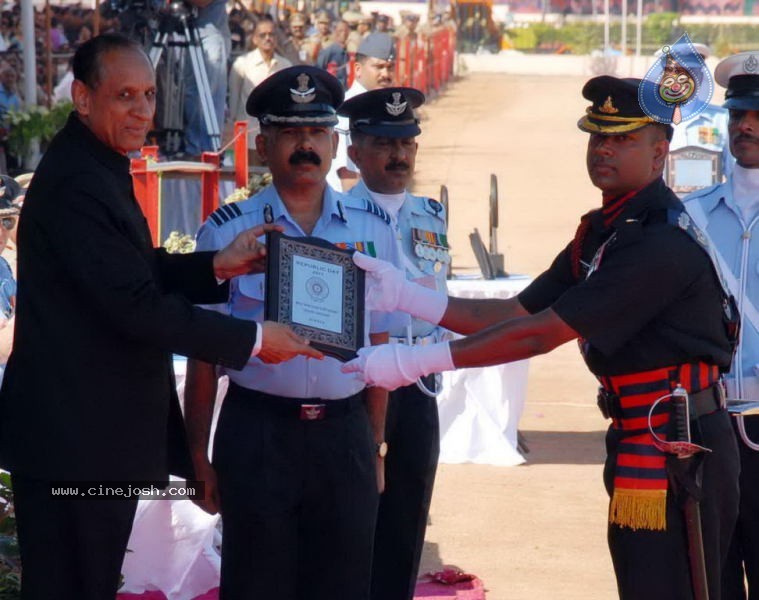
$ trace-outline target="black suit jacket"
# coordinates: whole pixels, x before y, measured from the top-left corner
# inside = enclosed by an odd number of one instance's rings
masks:
[[[246,363],[255,340],[256,324],[237,320],[195,307],[191,303],[210,303],[226,296],[226,286],[218,286],[213,274],[211,253],[172,255],[153,247],[146,221],[134,197],[128,159],[103,145],[73,113],[42,159],[25,198],[18,230],[18,289],[15,340],[0,394],[0,466],[26,476],[54,480],[165,480],[169,461],[168,439],[183,442],[171,361],[172,352],[240,369]]]

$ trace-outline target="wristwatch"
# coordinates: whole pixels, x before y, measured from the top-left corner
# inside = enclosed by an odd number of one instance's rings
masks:
[[[387,442],[383,441],[381,442],[377,442],[375,445],[377,456],[381,458],[385,458],[388,452],[388,446]]]

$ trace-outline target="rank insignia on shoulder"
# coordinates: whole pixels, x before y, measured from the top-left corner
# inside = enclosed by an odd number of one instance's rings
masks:
[[[384,220],[389,225],[391,221],[389,214],[381,207],[370,200],[366,199],[365,202],[366,210],[372,214]]]
[[[342,249],[353,249],[375,258],[377,257],[376,248],[373,241],[355,241],[353,242],[334,242],[334,245]]]
[[[242,215],[242,211],[236,203],[231,203],[220,207],[210,214],[208,220],[216,226],[219,227],[228,222]]]

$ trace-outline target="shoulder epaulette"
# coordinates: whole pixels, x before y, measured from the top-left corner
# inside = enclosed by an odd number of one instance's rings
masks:
[[[382,219],[388,224],[390,224],[391,220],[390,216],[383,208],[369,199],[352,196],[346,196],[344,199],[344,205],[349,208],[364,210]]]
[[[724,184],[721,183],[697,190],[687,195],[682,201],[684,203],[703,197],[711,193]]]
[[[232,220],[242,215],[242,212],[239,206],[235,202],[221,206],[209,215],[209,222],[218,227],[222,226],[223,224]]]

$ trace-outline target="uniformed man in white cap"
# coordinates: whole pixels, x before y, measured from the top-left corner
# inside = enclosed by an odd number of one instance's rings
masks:
[[[692,146],[721,153],[720,159],[722,175],[725,179],[729,176],[735,161],[730,152],[728,141],[728,109],[715,104],[708,104],[697,116],[681,123],[674,127],[673,139],[670,143],[670,153],[687,146]],[[693,43],[694,50],[705,60],[712,55],[711,49],[707,45],[700,43]],[[674,186],[669,173],[669,185]],[[657,51],[658,57],[662,51]],[[720,183],[720,180],[713,183]]]
[[[230,379],[214,440],[213,466],[207,457],[217,375],[212,365],[195,361],[189,362],[185,398],[185,417],[196,476],[206,482],[205,497],[199,504],[210,513],[221,512],[224,521],[220,597],[224,600],[265,599],[368,600],[373,540],[384,456],[384,418],[388,393],[340,372],[341,361],[330,357],[320,361],[293,360],[272,369],[254,357],[240,370],[223,371]],[[253,90],[247,102],[247,112],[259,120],[262,132],[256,138],[257,149],[271,169],[273,184],[247,200],[214,211],[198,233],[198,248],[214,248],[249,223],[271,223],[281,226],[287,236],[312,236],[397,261],[397,247],[386,212],[369,200],[341,195],[326,185],[325,178],[335,146],[336,109],[344,99],[342,85],[323,69],[305,65],[289,67],[272,75]],[[263,276],[233,278],[227,302],[215,308],[243,319],[255,319],[264,313],[265,281]],[[367,311],[365,329],[374,343],[387,339],[389,317]]]
[[[742,320],[741,335],[732,369],[727,380],[728,398],[759,402],[759,244],[759,116],[759,52],[743,52],[724,59],[716,66],[715,77],[718,84],[726,88],[724,108],[729,111],[728,129],[730,151],[737,161],[732,173],[725,183],[696,192],[685,199],[686,210],[711,239],[711,245],[721,264],[722,273],[738,302]],[[747,445],[759,444],[759,417],[748,416],[734,420],[743,439],[740,448],[741,460],[739,517],[727,563],[723,572],[723,600],[745,600],[744,574],[748,585],[748,598],[759,598],[759,447]]]
[[[349,117],[351,142],[347,153],[360,170],[361,181],[351,189],[350,195],[374,201],[388,212],[400,245],[400,266],[409,279],[441,292],[447,290],[446,277],[449,254],[446,217],[443,205],[434,199],[412,195],[408,190],[414,171],[417,146],[416,138],[421,132],[414,110],[424,102],[424,95],[414,88],[378,88],[355,96],[340,107],[338,114]],[[436,376],[430,375],[391,393],[387,414],[386,439],[388,446],[385,475],[386,489],[381,497],[376,530],[372,574],[372,600],[412,600],[423,546],[439,451],[439,430]],[[403,344],[429,344],[442,340],[444,330],[420,319],[407,318],[390,331],[391,342]]]
[[[367,91],[391,86],[394,80],[395,58],[395,42],[389,34],[383,33],[372,33],[363,39],[358,49],[356,56],[354,81],[345,94],[346,101],[357,95]],[[348,119],[341,116],[335,129],[338,134],[338,146],[336,155],[326,181],[338,191],[348,191],[359,179],[358,169],[348,156],[347,149],[350,144],[350,136]]]

